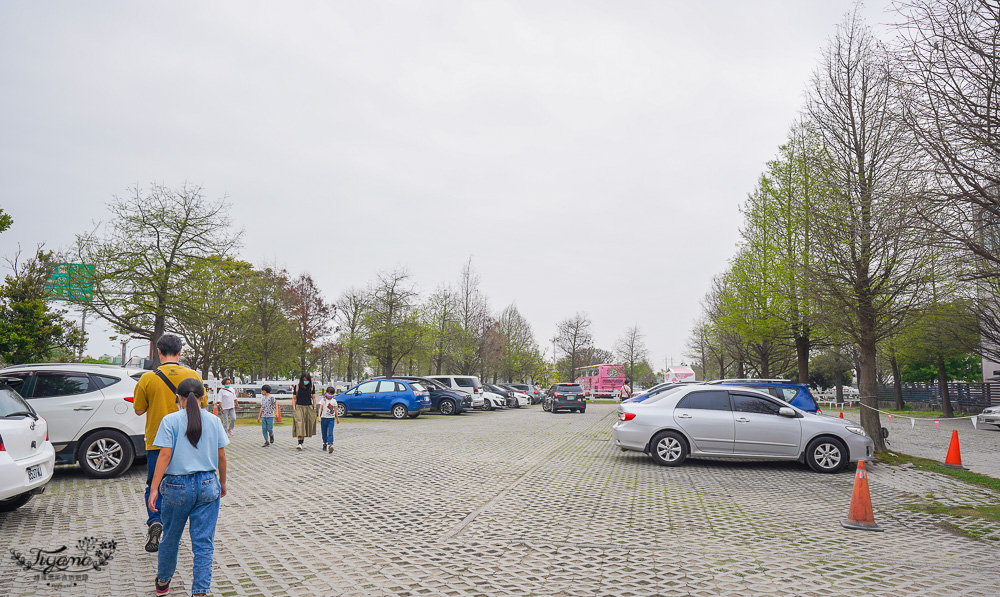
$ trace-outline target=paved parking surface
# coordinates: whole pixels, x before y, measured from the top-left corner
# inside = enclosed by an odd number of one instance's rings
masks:
[[[940,526],[929,516],[904,509],[930,495],[945,504],[995,503],[998,496],[922,471],[875,464],[869,471],[876,518],[885,533],[848,532],[839,526],[849,507],[853,474],[819,475],[796,463],[692,461],[679,468],[661,468],[642,454],[622,453],[609,443],[615,405],[593,404],[585,415],[543,413],[539,407],[456,417],[424,416],[416,420],[348,418],[337,429],[336,454],[320,453],[318,436],[307,440],[308,450],[295,452],[289,424],[277,429],[278,445],[263,449],[258,428],[240,426],[230,450],[230,495],[224,498],[216,544],[214,595],[996,595],[1000,550],[994,541],[970,539]],[[73,469],[60,470],[47,493],[13,515],[0,515],[0,594],[151,595],[156,556],[144,553],[143,465],[123,477],[109,481],[92,481]],[[114,559],[75,588],[55,589],[14,565],[7,549],[54,548],[88,536],[117,540]],[[173,594],[183,594],[190,585],[190,553],[184,545]]]

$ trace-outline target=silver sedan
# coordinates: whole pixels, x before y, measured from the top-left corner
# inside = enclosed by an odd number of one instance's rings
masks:
[[[677,467],[689,457],[736,458],[795,460],[806,463],[817,472],[837,473],[850,462],[871,459],[875,445],[861,426],[847,420],[806,412],[754,390],[736,388],[724,389],[716,385],[688,385],[669,390],[640,403],[626,402],[619,405],[618,418],[612,429],[615,442],[621,449],[649,453],[658,464]]]

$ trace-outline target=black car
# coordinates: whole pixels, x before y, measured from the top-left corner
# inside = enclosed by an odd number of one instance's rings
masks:
[[[550,389],[547,396],[543,404],[543,409],[555,413],[561,410],[569,410],[573,412],[585,413],[586,409],[586,393],[580,385],[575,383],[561,383],[553,385]]]
[[[446,415],[456,415],[472,408],[472,399],[470,395],[461,394],[434,380],[425,377],[417,376],[396,375],[391,379],[418,381],[425,385],[429,391],[432,404],[431,409]],[[371,379],[380,379],[385,378],[381,376]]]

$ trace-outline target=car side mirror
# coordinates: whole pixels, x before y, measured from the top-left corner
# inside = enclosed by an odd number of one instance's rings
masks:
[[[779,415],[787,417],[792,417],[792,418],[796,417],[796,413],[792,408],[788,407],[779,407]]]

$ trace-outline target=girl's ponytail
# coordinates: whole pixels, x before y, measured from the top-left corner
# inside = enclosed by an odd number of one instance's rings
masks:
[[[196,379],[189,378],[180,382],[177,389],[178,395],[186,395],[187,430],[185,434],[192,446],[196,447],[202,435],[201,404],[201,398],[204,393],[203,385]]]

